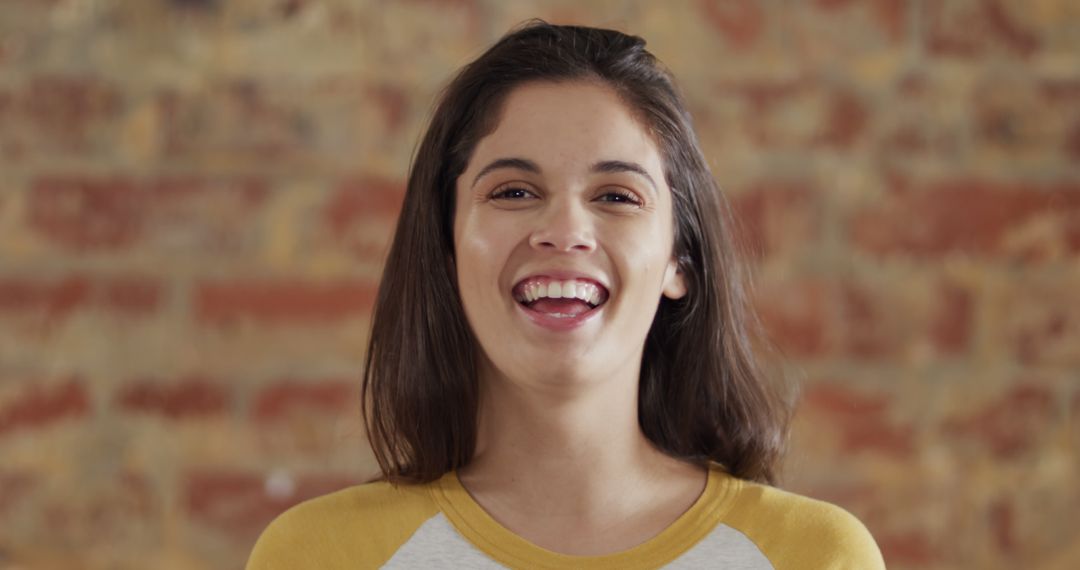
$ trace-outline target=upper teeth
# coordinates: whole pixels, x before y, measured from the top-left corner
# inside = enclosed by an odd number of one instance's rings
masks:
[[[553,281],[545,283],[537,282],[527,284],[522,291],[525,302],[531,302],[541,298],[576,298],[595,306],[599,303],[601,292],[595,284],[581,281],[569,280],[567,281]]]

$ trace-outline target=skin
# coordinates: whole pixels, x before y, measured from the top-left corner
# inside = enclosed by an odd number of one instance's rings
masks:
[[[458,476],[477,502],[502,525],[537,545],[567,555],[603,555],[630,548],[658,534],[694,503],[705,487],[705,470],[661,454],[643,435],[637,422],[637,392],[644,341],[662,295],[677,299],[687,292],[672,255],[673,225],[671,193],[664,180],[662,159],[654,142],[613,91],[601,84],[581,82],[523,84],[507,96],[496,130],[480,141],[465,171],[456,182],[455,262],[465,314],[482,348],[481,377],[482,392],[477,454]],[[510,292],[520,278],[553,269],[575,270],[603,279],[612,296],[592,319],[571,331],[551,331],[526,319]],[[540,172],[514,167],[497,168],[477,177],[493,160],[518,157],[532,162]],[[618,161],[639,166],[643,173],[594,171],[600,161]]]

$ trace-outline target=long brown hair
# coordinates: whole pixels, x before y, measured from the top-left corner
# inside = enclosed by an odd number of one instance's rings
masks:
[[[679,301],[663,298],[646,339],[639,385],[639,421],[643,432],[662,452],[700,464],[717,463],[736,477],[775,484],[776,468],[785,446],[790,407],[759,365],[759,350],[768,346],[748,300],[748,279],[735,236],[730,208],[706,165],[684,103],[669,72],[645,49],[644,39],[610,30],[550,24],[534,20],[511,32],[458,73],[443,92],[413,162],[402,209],[376,301],[363,378],[364,415],[370,441],[384,478],[394,483],[431,481],[470,462],[475,451],[479,389],[477,366],[479,346],[470,329],[461,304],[454,271],[453,227],[456,179],[463,172],[478,141],[495,129],[502,103],[513,88],[531,81],[598,81],[614,90],[652,135],[664,161],[666,182],[672,190],[675,227],[674,251],[689,291]]]

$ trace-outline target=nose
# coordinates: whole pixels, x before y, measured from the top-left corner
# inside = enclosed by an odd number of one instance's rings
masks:
[[[536,222],[536,227],[530,236],[529,243],[535,249],[546,251],[571,252],[590,252],[596,249],[595,237],[589,214],[585,208],[571,199],[554,199],[546,206],[543,213]]]

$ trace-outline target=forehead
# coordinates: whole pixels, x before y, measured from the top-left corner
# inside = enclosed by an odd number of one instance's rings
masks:
[[[612,89],[596,83],[584,82],[537,82],[519,86],[509,93],[503,104],[495,129],[478,143],[470,163],[470,170],[483,160],[504,156],[521,156],[538,162],[546,170],[553,168],[574,169],[594,164],[598,160],[621,160],[638,162],[659,178],[662,171],[660,156],[655,143],[629,108]]]

